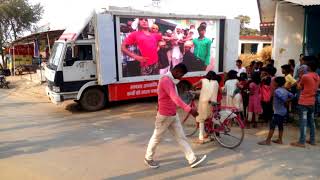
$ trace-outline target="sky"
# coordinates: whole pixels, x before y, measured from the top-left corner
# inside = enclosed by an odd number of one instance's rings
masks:
[[[134,8],[141,9],[150,10],[152,0],[89,0],[85,1],[75,0],[29,0],[30,3],[41,3],[44,8],[44,13],[42,18],[38,24],[40,26],[50,23],[50,29],[62,29],[68,27],[68,24],[73,23],[77,23],[80,18],[85,18],[95,9],[100,9],[112,5],[123,7],[130,6]],[[251,21],[249,27],[258,29],[260,21],[257,4],[257,0],[198,0],[192,1],[188,0],[160,0],[160,7],[163,11],[187,14],[218,15],[225,16],[228,18],[233,18],[241,14],[251,16]]]

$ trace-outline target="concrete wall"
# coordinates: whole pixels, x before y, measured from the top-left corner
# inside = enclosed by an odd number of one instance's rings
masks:
[[[238,53],[237,55],[238,49],[239,40],[240,28],[240,21],[236,19],[226,19],[225,30],[225,35],[224,54],[224,64],[223,71],[226,72],[235,68],[236,64],[235,62],[238,57]]]
[[[278,74],[282,73],[279,69],[280,69],[281,65],[288,63],[288,59],[295,59],[298,63],[299,54],[302,53],[303,45],[304,21],[304,10],[302,6],[296,6],[289,4],[278,2],[276,7],[275,22],[273,49],[272,57],[275,59],[275,65],[278,69]]]
[[[263,45],[265,44],[269,44],[272,45],[272,42],[271,41],[261,40],[239,40],[238,55],[242,54],[241,53],[241,45],[244,44],[258,44],[257,53],[258,53],[263,49]]]

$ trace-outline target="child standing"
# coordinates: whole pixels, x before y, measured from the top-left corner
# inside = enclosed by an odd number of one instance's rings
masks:
[[[289,90],[296,85],[296,80],[294,79],[290,73],[291,71],[291,66],[287,64],[286,64],[282,66],[281,65],[282,72],[285,76],[286,83],[285,83],[284,87]]]
[[[260,86],[259,86],[261,81],[260,77],[260,73],[256,72],[252,74],[251,82],[249,85],[249,95],[248,114],[248,122],[250,123],[253,122],[253,125],[254,129],[257,125],[256,124],[257,119],[258,121],[259,114],[263,113],[262,112],[261,102],[260,93]],[[249,123],[248,125],[249,128]]]
[[[204,123],[207,118],[210,117],[211,111],[210,101],[211,102],[217,102],[217,98],[219,86],[218,82],[215,80],[216,74],[215,72],[211,71],[209,71],[204,78],[194,85],[196,87],[201,84],[200,98],[199,96],[198,112],[199,114],[196,118],[196,120],[199,124],[199,138],[197,142],[195,143],[204,144],[207,140],[204,139],[205,130],[204,129]]]
[[[230,107],[234,107],[235,105],[233,101],[236,89],[237,89],[237,85],[239,82],[237,78],[237,71],[233,70],[228,71],[227,80],[225,83],[224,90],[223,90],[226,97],[226,106]]]
[[[271,77],[269,73],[268,68],[264,67],[262,68],[261,69],[261,76],[260,74],[261,79],[261,83],[260,87],[261,91],[261,103],[263,111],[262,116],[265,122],[269,122],[272,118],[272,105],[271,98],[272,94],[271,87]]]
[[[248,80],[247,80],[248,78],[246,73],[244,71],[242,74],[241,72],[239,79],[238,88],[240,88],[241,96],[242,96],[243,112],[243,117],[242,117],[244,121],[247,117],[247,109],[249,100],[248,87]]]
[[[283,134],[283,124],[287,111],[285,104],[287,101],[293,97],[293,94],[288,91],[283,87],[285,83],[285,78],[283,77],[276,77],[274,81],[275,81],[275,88],[276,88],[274,92],[273,101],[274,114],[272,119],[270,122],[270,127],[267,139],[258,143],[260,145],[269,145],[271,144],[271,140],[274,133],[275,127],[278,126],[279,133],[278,138],[277,140],[272,140],[272,142],[279,144],[283,144],[283,138],[282,140]]]

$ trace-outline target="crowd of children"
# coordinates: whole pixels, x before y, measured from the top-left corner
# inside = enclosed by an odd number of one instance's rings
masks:
[[[220,102],[225,106],[238,108],[241,116],[244,120],[247,128],[257,127],[257,122],[269,122],[269,133],[266,140],[257,143],[260,145],[269,145],[273,142],[279,144],[283,144],[283,126],[285,122],[290,122],[289,112],[293,112],[293,109],[298,110],[300,129],[300,138],[298,142],[291,143],[292,146],[305,147],[305,142],[315,146],[315,125],[314,116],[319,116],[320,90],[320,81],[319,77],[320,73],[319,61],[316,57],[310,56],[306,56],[300,55],[300,63],[295,64],[294,60],[290,59],[287,64],[281,66],[283,76],[276,76],[277,69],[274,66],[274,60],[268,60],[265,65],[261,62],[252,61],[249,67],[243,69],[241,60],[236,61],[237,68],[228,72],[225,78],[224,87],[220,88],[218,85],[218,75],[211,71],[199,82],[195,85],[201,84],[201,90],[199,104],[199,115],[196,120],[200,123],[199,143],[203,143],[205,138],[203,123],[209,116],[210,107],[208,102]],[[271,140],[276,127],[279,131],[277,140]],[[310,129],[310,139],[306,141],[306,130],[308,126]]]

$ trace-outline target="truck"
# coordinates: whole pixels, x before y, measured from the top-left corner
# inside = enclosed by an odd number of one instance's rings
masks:
[[[95,111],[103,109],[108,102],[121,101],[125,100],[157,96],[157,87],[159,78],[173,67],[173,61],[185,63],[191,71],[186,74],[185,79],[191,83],[198,81],[209,69],[218,72],[224,72],[233,68],[237,57],[240,26],[239,20],[227,19],[223,16],[164,13],[142,11],[129,8],[110,7],[101,12],[94,12],[75,26],[66,29],[59,39],[54,43],[50,57],[45,69],[45,76],[47,80],[46,93],[53,103],[58,104],[67,100],[73,100],[79,103],[84,110]],[[201,59],[201,54],[196,54],[199,45],[194,43],[198,38],[199,28],[205,31],[205,36],[209,43],[206,53],[208,60]],[[161,46],[166,48],[165,55],[160,55]]]

